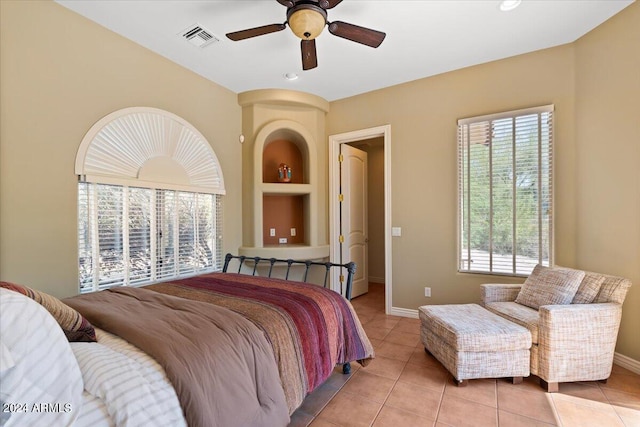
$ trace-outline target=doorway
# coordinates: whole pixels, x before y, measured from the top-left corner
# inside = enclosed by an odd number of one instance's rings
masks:
[[[384,283],[385,297],[385,313],[390,314],[392,306],[391,235],[391,161],[390,157],[391,147],[390,125],[329,136],[329,164],[330,254],[331,262],[350,262],[349,255],[344,252],[345,247],[341,243],[345,236],[354,231],[357,237],[357,230],[350,230],[348,224],[341,220],[342,208],[340,201],[341,183],[339,155],[348,146],[367,152],[369,172],[366,184],[369,188],[368,195],[357,197],[361,200],[367,200],[365,209],[368,213],[370,227],[366,228],[365,245],[369,245],[370,262],[360,261],[358,270],[363,266],[366,270],[358,277],[369,276],[368,281],[374,283]],[[337,291],[341,290],[338,273],[332,279],[332,288]],[[360,221],[355,221],[357,229]]]

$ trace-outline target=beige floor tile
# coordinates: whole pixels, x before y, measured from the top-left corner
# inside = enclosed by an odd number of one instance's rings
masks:
[[[583,383],[560,383],[559,393],[553,393],[552,397],[560,396],[568,396],[573,399],[578,397],[586,403],[591,402],[608,404],[608,401],[605,395],[600,388],[587,385]]]
[[[640,375],[632,375],[614,374],[612,373],[608,380],[606,384],[599,383],[600,388],[604,389],[613,390],[640,395]]]
[[[394,328],[394,332],[395,331],[403,332],[420,335],[420,324],[418,323],[409,323],[400,321]]]
[[[579,404],[579,399],[575,398],[576,401],[573,401],[566,399],[554,399],[554,403],[557,414],[560,421],[564,426],[597,427],[625,427],[621,419],[613,408],[609,405],[604,405],[600,408],[596,408],[591,405]]]
[[[621,392],[615,390],[603,389],[603,392],[607,398],[610,404],[617,406],[638,410],[640,411],[640,395]]]
[[[626,427],[636,427],[640,426],[640,410],[638,410],[622,407],[614,406],[614,409],[618,415],[622,420]]]
[[[386,338],[375,350],[377,355],[406,362],[409,360],[413,353],[414,347],[388,342]]]
[[[409,360],[410,363],[417,364],[439,367],[445,369],[437,359],[425,351],[423,345],[418,345],[420,346],[415,347],[411,357]]]
[[[380,339],[370,338],[369,336],[369,339],[374,348],[374,350],[378,348],[384,341]]]
[[[397,380],[401,374],[406,363],[398,360],[392,359],[387,358],[382,356],[376,356],[364,369],[368,373],[377,375],[394,380]]]
[[[394,328],[398,323],[399,319],[384,315],[378,315],[369,322],[367,324],[368,327],[377,328],[389,329],[390,330]]]
[[[612,373],[615,374],[636,376],[639,375],[627,369],[615,364],[613,364],[612,369]]]
[[[394,343],[408,346],[413,347],[420,343],[420,335],[418,334],[399,331],[395,328],[385,337],[385,341]]]
[[[513,387],[501,387],[502,383],[498,382],[498,409],[536,419],[546,423],[552,424],[556,422],[552,401],[548,393],[527,390],[523,388],[520,390]]]
[[[368,314],[364,313],[360,313],[357,311],[356,313],[360,322],[363,326],[375,318],[375,316],[373,315]]]
[[[497,407],[497,391],[496,380],[491,380],[480,379],[476,380],[470,380],[466,386],[460,387],[451,382],[446,382],[444,395],[448,396],[465,399],[488,406]]]
[[[408,383],[397,382],[384,405],[387,406],[404,410],[411,412],[420,416],[435,420],[437,416],[442,396],[442,394],[434,390],[423,387],[416,386]]]
[[[388,334],[391,330],[391,328],[383,328],[372,325],[373,321],[366,323],[363,327],[368,337],[370,338],[383,340]]]
[[[416,364],[407,363],[402,372],[399,378],[399,381],[433,389],[439,392],[443,392],[445,386],[445,382],[449,379],[449,374],[444,372],[440,369],[435,367]]]
[[[449,425],[459,427],[474,427],[481,426],[485,427],[498,426],[497,409],[467,400],[449,396],[445,394],[438,415],[437,421]]]
[[[400,321],[400,323],[405,324],[410,324],[417,325],[419,326],[421,322],[419,318],[406,317],[402,317]]]
[[[344,427],[366,427],[370,426],[381,408],[382,404],[373,402],[369,399],[353,394],[342,391],[340,391],[319,414],[317,419],[325,420]]]
[[[397,408],[386,406],[383,407],[374,422],[373,427],[430,427],[434,425],[434,420]]]
[[[500,427],[547,427],[554,426],[557,424],[550,424],[544,423],[540,421],[520,415],[515,414],[504,411],[498,410],[498,419]]]
[[[343,387],[343,391],[355,394],[362,397],[367,398],[375,402],[384,403],[384,402],[391,391],[396,381],[366,372],[362,370],[352,376],[354,377]]]

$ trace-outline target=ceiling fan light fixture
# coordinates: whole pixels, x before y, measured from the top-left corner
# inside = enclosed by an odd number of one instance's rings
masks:
[[[321,34],[326,24],[326,12],[322,9],[314,5],[305,4],[301,4],[291,9],[290,8],[287,18],[287,23],[294,34],[302,40],[313,40]]]

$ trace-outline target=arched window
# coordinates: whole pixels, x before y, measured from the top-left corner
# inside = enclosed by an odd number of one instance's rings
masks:
[[[222,268],[222,197],[225,193],[223,176],[217,157],[204,136],[185,120],[171,113],[158,109],[137,107],[119,110],[101,119],[86,134],[77,153],[75,171],[79,177],[78,190],[78,217],[79,281],[81,293],[94,291],[122,285],[135,286],[218,270]]]

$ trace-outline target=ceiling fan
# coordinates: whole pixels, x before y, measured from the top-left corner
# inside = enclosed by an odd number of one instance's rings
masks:
[[[381,44],[385,37],[386,33],[340,21],[327,22],[327,10],[336,6],[343,0],[276,0],[281,4],[287,7],[287,19],[285,23],[267,25],[225,34],[230,40],[237,41],[284,30],[288,24],[295,35],[301,39],[301,49],[303,70],[308,70],[317,67],[317,59],[315,41],[327,24],[330,34],[375,48]]]

